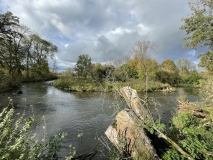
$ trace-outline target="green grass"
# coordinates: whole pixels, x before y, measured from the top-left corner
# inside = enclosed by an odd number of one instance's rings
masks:
[[[53,85],[58,88],[68,91],[88,91],[86,92],[91,91],[102,91],[102,87],[101,87],[100,83],[95,82],[91,79],[77,78],[62,77],[54,81]]]
[[[113,82],[110,81],[101,83],[99,82],[97,82],[90,78],[86,79],[82,78],[64,77],[60,77],[60,78],[54,81],[53,85],[58,88],[68,91],[84,91],[88,92],[95,91],[105,91],[109,92],[113,91],[114,87],[120,88],[122,87],[129,86],[135,89],[139,92],[143,92],[147,90],[150,91],[162,90],[164,88],[168,88],[172,87],[168,84],[164,84],[160,82],[153,81],[149,81],[147,84],[147,88],[146,89],[146,84],[143,80],[135,79],[130,79],[130,81],[128,82],[123,82],[119,81]]]

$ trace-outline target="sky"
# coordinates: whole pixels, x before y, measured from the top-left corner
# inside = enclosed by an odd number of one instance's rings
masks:
[[[179,29],[183,23],[182,19],[190,15],[191,11],[187,3],[187,0],[0,0],[0,13],[4,13],[8,11],[19,17],[20,23],[29,27],[32,31],[37,33],[43,38],[50,41],[58,47],[58,52],[55,54],[58,71],[66,70],[68,68],[73,68],[77,60],[79,55],[88,54],[91,58],[93,63],[104,63],[116,59],[121,59],[128,54],[137,41],[150,41],[158,45],[156,58],[159,64],[166,59],[171,59],[175,61],[180,58],[188,58],[197,64],[198,62],[197,56],[205,51],[202,48],[197,50],[190,50],[181,46],[184,44],[183,38],[187,36],[185,31]]]

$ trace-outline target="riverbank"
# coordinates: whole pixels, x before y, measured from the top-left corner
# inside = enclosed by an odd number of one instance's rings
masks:
[[[120,88],[126,86],[130,86],[135,89],[139,92],[143,92],[148,91],[148,92],[157,91],[173,91],[176,89],[172,88],[169,84],[164,84],[160,82],[154,81],[150,81],[147,83],[141,80],[135,79],[131,79],[127,82],[115,81],[105,81],[99,82],[89,78],[85,79],[86,78],[73,78],[61,77],[61,78],[54,81],[53,86],[62,90],[67,91],[86,92],[110,92],[114,90],[116,88]]]
[[[189,84],[179,83],[181,84],[176,84],[175,87],[185,87],[198,88],[200,87],[200,84]]]
[[[0,92],[2,92],[7,91],[7,90],[12,88],[11,83],[12,85],[12,80],[9,75],[8,76],[7,70],[5,70],[1,68],[0,69],[0,76],[1,74],[0,79]]]
[[[3,92],[12,90],[17,88],[18,89],[19,89],[22,83],[37,82],[42,82],[46,81],[55,80],[57,79],[57,76],[51,76],[44,78],[20,78],[12,79],[10,76],[4,75],[1,77],[0,78],[0,93]]]
[[[64,92],[52,86],[49,86],[47,82],[39,82],[35,83],[26,83],[22,84],[21,90],[23,91],[23,94],[16,96],[12,97],[14,103],[16,113],[20,113],[25,112],[26,116],[32,115],[32,109],[35,116],[35,121],[38,126],[31,131],[38,131],[38,138],[43,138],[43,130],[42,128],[44,124],[42,116],[46,117],[45,122],[47,126],[47,140],[50,135],[59,133],[59,127],[61,132],[66,132],[69,134],[64,138],[66,138],[62,143],[62,149],[58,156],[62,157],[68,153],[70,148],[65,146],[69,146],[71,142],[71,144],[76,147],[77,155],[84,153],[92,148],[99,142],[96,136],[100,137],[103,136],[108,126],[112,123],[113,119],[112,115],[115,111],[111,106],[115,102],[113,97],[107,93],[102,95],[98,92],[74,92],[70,93],[68,92]],[[164,94],[161,92],[154,92],[152,93],[148,93],[148,97],[154,97],[157,103],[159,101],[158,110],[158,114],[161,118],[161,121],[167,125],[171,119],[172,115],[176,109],[177,102],[176,101],[177,92],[173,92],[169,94]],[[0,96],[1,107],[6,106],[8,102],[7,96]],[[191,102],[195,101],[199,98],[190,93],[186,96],[190,99],[193,98]],[[151,113],[156,113],[156,108],[151,105],[150,110]],[[144,94],[145,93],[140,93],[142,99]],[[82,138],[77,136],[83,133]],[[106,98],[102,100],[101,95]]]
[[[212,96],[212,89],[208,90],[208,89],[213,87],[213,83],[212,79],[208,79],[200,90],[202,100],[198,102],[190,102],[187,98],[187,96],[184,90],[179,90],[179,95],[177,99],[179,103],[177,110],[171,119],[169,131],[167,131],[163,123],[159,123],[162,119],[154,121],[152,116],[145,106],[141,103],[136,91],[129,87],[125,87],[120,90],[127,103],[130,108],[125,109],[118,113],[114,121],[108,128],[105,133],[110,141],[115,145],[120,152],[117,156],[119,158],[124,155],[130,156],[134,159],[139,157],[143,159],[212,159],[213,155],[213,118],[213,114],[212,99],[208,99]],[[123,121],[124,119],[128,119],[128,121]],[[161,111],[160,107],[157,111]]]

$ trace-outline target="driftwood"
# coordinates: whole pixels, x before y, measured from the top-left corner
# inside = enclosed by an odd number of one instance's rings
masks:
[[[151,159],[158,160],[159,158],[154,148],[151,143],[151,141],[147,135],[144,129],[138,125],[141,121],[143,122],[146,118],[150,118],[150,116],[148,112],[143,106],[140,101],[135,90],[121,90],[121,92],[126,101],[130,108],[119,112],[113,124],[109,126],[105,133],[110,141],[121,151],[119,152],[128,152],[130,153],[132,157],[136,157],[140,160],[145,159]],[[141,116],[136,116],[139,115]]]
[[[151,143],[151,141],[142,127],[137,127],[139,123],[144,123],[145,126],[146,124],[146,119],[148,118],[152,118],[152,117],[148,111],[142,104],[140,99],[137,94],[136,90],[132,89],[133,88],[126,86],[128,87],[121,88],[120,91],[122,95],[125,99],[130,109],[128,110],[124,110],[118,113],[116,117],[116,121],[109,127],[105,133],[109,139],[119,150],[123,151],[122,148],[124,145],[122,142],[123,133],[125,130],[125,140],[129,139],[128,140],[125,145],[128,146],[128,150],[131,154],[132,157],[136,157],[139,159],[159,159],[158,155],[157,155],[155,150]],[[175,148],[184,156],[189,160],[193,160],[193,158],[189,155],[180,147],[172,140],[163,133],[156,128],[154,124],[152,127],[157,135],[158,135],[158,137],[163,139],[170,144]],[[144,125],[139,125],[142,126]]]
[[[151,144],[151,141],[144,130],[144,129],[137,125],[139,121],[138,122],[139,119],[137,118],[132,110],[124,110],[120,112],[119,112],[114,123],[113,124],[109,126],[105,133],[110,141],[114,144],[119,151],[126,154],[130,153],[132,157],[136,157],[139,159],[159,159],[159,158],[154,148]]]

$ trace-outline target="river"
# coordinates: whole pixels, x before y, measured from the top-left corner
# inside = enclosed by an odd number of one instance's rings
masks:
[[[0,93],[0,110],[8,104],[8,95],[12,98],[16,109],[16,113],[21,113],[25,112],[27,116],[34,114],[35,116],[35,123],[31,131],[39,133],[37,139],[41,139],[45,136],[47,138],[53,134],[65,132],[68,134],[62,142],[62,149],[58,156],[63,157],[69,153],[69,144],[75,147],[78,154],[84,153],[91,150],[99,141],[98,140],[104,133],[113,120],[115,111],[111,107],[114,98],[109,94],[105,94],[100,92],[89,93],[73,92],[71,93],[62,91],[52,86],[46,85],[50,82],[39,82],[35,83],[27,83],[22,85],[21,89],[23,93],[22,94],[13,96],[10,93],[15,91]],[[176,98],[178,94],[177,92],[169,93],[165,94],[161,92],[155,92],[148,95],[157,103],[156,107],[152,106],[150,109],[154,116],[157,117],[160,115],[161,121],[168,126],[170,120],[177,107]],[[197,101],[198,97],[196,93],[189,89],[187,89],[187,96],[190,101]],[[43,125],[46,125],[47,131],[43,130]],[[140,95],[143,96],[142,92]]]

